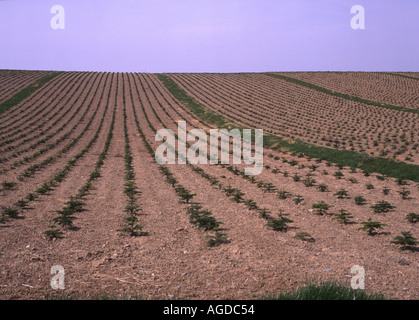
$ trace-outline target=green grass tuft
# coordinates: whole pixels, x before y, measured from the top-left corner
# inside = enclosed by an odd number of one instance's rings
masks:
[[[310,283],[291,292],[283,292],[278,295],[268,295],[261,298],[265,300],[385,300],[384,295],[375,293],[367,294],[364,290],[354,289],[342,285],[335,282],[323,282],[325,283],[318,284]]]

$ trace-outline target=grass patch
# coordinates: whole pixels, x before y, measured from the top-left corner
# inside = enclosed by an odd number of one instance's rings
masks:
[[[33,93],[55,77],[62,73],[63,72],[52,72],[47,75],[37,80],[22,90],[6,101],[1,104],[0,105],[0,114],[4,113],[5,112],[13,107],[28,97]]]
[[[176,82],[171,79],[169,75],[163,74],[157,74],[158,78],[164,85],[176,98],[176,99],[187,107],[195,114],[203,120],[220,128],[232,129],[235,128],[241,128],[241,127],[229,121],[219,114],[207,108],[188,95],[185,91],[178,86]]]
[[[325,283],[318,284],[310,283],[291,292],[283,292],[278,295],[268,295],[261,298],[264,300],[385,300],[384,295],[375,293],[368,294],[363,290],[356,290],[342,285],[335,282],[323,282]]]
[[[361,154],[353,151],[332,149],[313,145],[297,140],[290,142],[272,134],[264,134],[264,147],[279,150],[285,149],[292,152],[301,153],[311,157],[335,163],[338,165],[347,166],[354,168],[359,168],[366,171],[379,173],[391,177],[419,182],[419,166],[402,162],[397,162],[390,159],[372,157],[366,154]],[[192,112],[206,122],[220,128],[225,128],[229,130],[234,128],[243,129],[244,127],[227,120],[222,116],[210,110],[191,97],[182,89],[177,84],[168,74],[158,74],[157,76],[166,88],[172,93],[175,98]]]

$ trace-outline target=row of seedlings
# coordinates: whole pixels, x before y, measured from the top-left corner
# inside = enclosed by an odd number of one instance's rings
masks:
[[[257,210],[262,218],[267,219],[267,226],[271,228],[276,231],[285,231],[289,229],[288,223],[294,222],[288,218],[287,219],[288,214],[286,214],[281,211],[278,214],[278,218],[271,217],[269,210],[265,208],[259,208],[257,204],[254,200],[250,199],[246,200],[243,198],[244,194],[242,193],[240,189],[229,186],[224,188],[217,178],[205,172],[205,170],[199,167],[193,165],[188,162],[188,165],[196,172],[209,181],[211,185],[217,189],[222,189],[229,198],[238,203],[243,203],[251,210]],[[267,183],[263,185],[265,192],[272,192],[276,189],[271,183]],[[250,180],[255,179],[254,176],[249,176],[245,175],[245,177],[249,177]],[[155,112],[155,115],[161,123],[161,120]],[[166,112],[167,115],[175,122],[173,118]],[[174,134],[178,140],[180,138],[175,134]],[[218,150],[222,149],[219,145]],[[190,143],[185,142],[187,146]],[[232,170],[232,167],[227,168]],[[220,166],[225,167],[224,164]],[[230,154],[233,151],[229,151]],[[159,104],[161,108],[161,104],[159,103]]]
[[[59,185],[68,175],[76,164],[91,148],[97,140],[100,134],[107,113],[110,96],[110,91],[109,89],[106,106],[99,125],[94,136],[83,149],[67,162],[63,169],[56,173],[52,178],[45,182],[33,192],[27,194],[27,196],[23,199],[18,200],[12,207],[10,206],[4,209],[0,217],[0,224],[6,223],[11,218],[17,218],[22,217],[19,213],[23,210],[28,209],[30,203],[38,199],[40,196],[45,195]],[[105,90],[103,90],[99,100],[98,107],[86,127],[89,129],[99,109]],[[15,182],[6,182],[6,181],[1,184],[10,190],[15,186]]]
[[[213,247],[221,245],[223,243],[228,243],[229,241],[227,238],[226,234],[222,232],[224,230],[219,226],[223,223],[218,221],[212,216],[212,211],[203,208],[200,204],[191,204],[190,201],[196,194],[192,193],[179,183],[167,167],[160,165],[159,168],[160,172],[166,177],[166,182],[170,184],[175,190],[179,198],[181,203],[188,204],[187,212],[189,215],[189,220],[191,224],[195,225],[198,229],[202,229],[207,232],[214,232],[215,234],[207,236],[209,238],[207,244],[208,246]]]
[[[14,169],[24,164],[32,161],[44,154],[48,151],[54,148],[67,139],[77,128],[82,122],[86,116],[90,109],[90,107],[93,101],[93,97],[96,96],[99,86],[98,85],[86,109],[83,113],[78,121],[69,131],[59,138],[53,142],[49,144],[37,151],[29,155],[24,157],[20,160],[14,161],[9,167],[2,170],[1,173],[3,174],[10,170]],[[27,151],[35,149],[38,145],[44,144],[50,139],[61,131],[63,131],[68,124],[73,120],[80,110],[85,103],[90,92],[93,87],[91,87],[88,93],[79,107],[73,115],[61,126],[54,132],[50,134],[44,138],[29,146],[15,153],[10,157],[16,157],[22,154]],[[50,127],[50,128],[54,126],[61,118],[56,121]],[[32,140],[32,138],[24,141],[28,140]],[[99,82],[102,80],[100,78]]]
[[[58,215],[50,221],[53,222],[44,233],[47,239],[51,240],[55,238],[61,238],[63,233],[62,229],[66,229],[68,230],[75,229],[73,222],[77,217],[73,214],[83,211],[84,202],[83,202],[91,189],[93,188],[93,182],[100,177],[100,170],[103,165],[108,153],[109,148],[112,140],[116,111],[116,104],[113,111],[112,120],[107,137],[104,147],[101,153],[100,153],[94,169],[85,183],[79,190],[76,196],[72,196],[62,209],[55,211]],[[57,223],[60,227],[56,227]]]
[[[28,122],[34,119],[33,113],[41,117],[45,115],[38,111],[43,109],[43,112],[51,112],[54,108],[49,109],[41,107],[48,102],[49,97],[56,97],[58,92],[62,92],[76,76],[76,73],[64,73],[64,75],[59,77],[54,83],[50,83],[44,86],[42,90],[34,93],[31,97],[31,108],[25,108],[23,104],[18,104],[16,107],[11,109],[7,114],[0,114],[1,125],[0,126],[0,137],[10,132],[10,130],[14,130],[16,129],[20,132],[32,127],[34,122],[30,123]],[[10,122],[13,122],[13,127],[11,127]],[[14,120],[19,117],[19,120]],[[22,126],[26,123],[25,127]]]
[[[336,213],[336,219],[343,223],[348,223],[348,219],[352,217],[347,211],[348,210],[341,209],[337,215]],[[270,183],[266,183],[259,181],[257,185],[265,190],[263,191],[272,191],[275,187]],[[303,180],[303,183],[308,187],[313,186],[316,181],[308,175],[306,179]],[[339,198],[348,197],[346,190],[340,190],[334,194]],[[328,207],[328,205],[322,201],[313,205],[313,209],[322,208]],[[234,197],[233,199],[236,199],[236,201],[240,201],[242,196],[239,190],[235,190]],[[301,195],[297,195],[293,201],[297,204],[304,200]],[[278,197],[282,198],[286,198],[288,194],[284,191],[278,191]],[[415,220],[415,214],[412,213],[408,215],[407,219]],[[408,191],[403,191],[399,192],[402,196],[408,196]],[[249,205],[254,206],[252,200],[249,200]],[[249,177],[249,179],[254,181],[255,177]],[[318,168],[317,167],[312,169],[314,170]],[[299,179],[295,181],[299,181]]]
[[[396,208],[388,202],[384,200],[378,202],[370,207],[376,213],[387,212]],[[292,177],[295,182],[301,181],[307,187],[315,186],[316,180],[312,178],[308,173],[306,179],[301,180],[302,177],[296,174]],[[337,220],[345,224],[350,223],[349,219],[353,217],[345,210],[341,208],[336,216]],[[336,196],[339,199],[350,198],[349,193],[343,188],[341,188],[332,195]],[[405,200],[411,199],[409,196],[411,192],[404,187],[398,192],[400,194],[402,199]],[[367,202],[363,196],[355,196],[354,199],[356,205],[365,205]],[[289,192],[283,190],[277,193],[280,199],[286,199],[292,196]],[[329,188],[326,184],[322,183],[317,185],[317,189],[321,192],[328,192]],[[337,179],[341,179],[343,166],[339,165],[338,164],[339,170],[333,174]],[[418,215],[412,212],[406,215],[406,219],[410,222],[415,219]],[[317,209],[317,205],[324,208],[328,206],[323,200],[318,203],[313,205],[313,209]],[[302,196],[296,195],[293,201],[297,204],[303,200]],[[403,179],[397,179],[396,181],[398,185],[402,186],[408,183]],[[387,186],[382,191],[384,195],[389,195],[390,190]],[[378,175],[376,179],[385,180],[385,176]],[[317,166],[314,165],[310,166],[312,172],[316,170]],[[271,170],[274,173],[280,173],[276,168]],[[371,174],[367,171],[364,171],[364,175],[368,176]],[[352,168],[350,172],[356,172],[356,168]],[[367,189],[372,189],[372,185],[367,185]],[[286,161],[292,165],[296,165],[290,161]],[[273,157],[273,155],[269,153],[268,157]],[[346,179],[354,183],[353,179]],[[272,168],[265,166],[267,170]]]
[[[137,194],[140,193],[135,182],[135,174],[133,166],[133,158],[131,150],[129,137],[128,133],[127,122],[127,118],[125,100],[125,94],[123,94],[123,101],[124,107],[123,111],[124,123],[125,152],[125,179],[124,192],[127,197],[127,204],[125,208],[127,215],[124,219],[125,224],[126,224],[124,228],[117,230],[129,233],[130,236],[144,236],[148,235],[148,232],[142,231],[143,226],[139,224],[138,216],[142,209],[137,202]]]
[[[70,118],[63,123],[61,123],[63,118],[68,115],[77,101],[81,98],[82,94],[79,95],[73,105],[69,108],[58,118],[50,125],[45,129],[41,131],[34,136],[25,139],[13,146],[10,146],[9,149],[15,149],[44,135],[53,128],[60,124],[60,126],[53,132],[49,134],[43,138],[34,143],[33,143],[26,147],[17,151],[10,155],[2,158],[0,158],[0,163],[19,156],[26,152],[33,150],[40,145],[44,144],[59,133],[64,130],[67,125],[79,114],[87,99],[94,86],[92,85],[89,89],[80,105],[73,113]],[[88,112],[89,108],[86,108],[77,124],[67,133],[62,137],[58,139],[46,147],[35,153],[25,157],[19,161],[15,161],[12,165],[13,168],[30,161],[34,159],[43,154],[54,146],[63,141],[72,133]],[[99,81],[100,84],[103,74]],[[98,75],[94,79],[95,82]]]
[[[17,93],[22,90],[26,87],[33,84],[34,82],[39,80],[49,73],[46,71],[28,71],[24,72],[20,71],[20,74],[16,75],[8,76],[2,76],[0,82],[0,104],[6,101]]]
[[[289,229],[288,223],[294,222],[288,218],[287,219],[288,214],[286,214],[281,211],[278,214],[278,218],[271,217],[269,210],[265,208],[259,208],[256,202],[251,199],[245,200],[243,197],[244,195],[239,188],[231,188],[231,186],[224,188],[217,178],[207,173],[201,168],[193,165],[188,162],[186,163],[196,172],[209,181],[212,186],[218,189],[223,189],[227,196],[237,203],[244,203],[251,210],[257,210],[262,218],[267,219],[267,226],[271,228],[276,231],[285,231]],[[267,184],[264,186],[266,192],[271,192],[276,188],[271,184]],[[156,118],[161,122],[162,122],[155,111],[154,112]],[[176,121],[166,112],[167,116],[168,115],[174,123]],[[306,236],[303,240],[307,240],[311,239]],[[245,176],[251,178],[249,179],[254,179],[254,176]],[[298,239],[302,233],[296,234]],[[177,139],[180,138],[175,134],[174,134]],[[219,145],[218,150],[222,149]],[[187,146],[190,143],[185,142]],[[162,108],[161,104],[159,103],[160,107]],[[230,150],[229,153],[233,153]],[[223,167],[225,165],[220,165]]]
[[[305,125],[302,125],[302,123],[309,123],[307,119],[300,120],[304,117],[304,112],[299,111],[294,114],[288,110],[278,113],[278,115],[281,119],[286,121],[280,121],[272,122],[270,119],[275,116],[270,117],[266,118],[266,112],[271,112],[276,109],[281,108],[277,103],[278,99],[271,107],[264,110],[257,111],[254,107],[255,105],[251,101],[248,103],[253,105],[247,108],[245,107],[246,103],[249,100],[246,96],[240,105],[236,103],[233,105],[230,104],[230,100],[232,100],[232,92],[237,96],[237,88],[227,91],[230,93],[228,101],[225,101],[224,105],[228,105],[229,108],[220,109],[220,112],[236,113],[237,117],[235,117],[230,114],[227,116],[242,123],[247,119],[248,120],[247,123],[251,123],[259,125],[271,123],[271,127],[277,127],[278,132],[282,132],[282,135],[286,137],[293,137],[293,135],[298,134],[298,129],[304,130],[299,133],[300,137],[305,137],[306,142],[317,144],[320,137],[321,128],[309,128]],[[324,128],[329,128],[328,135],[334,137],[333,142],[336,143],[332,146],[335,148],[346,148],[346,139],[342,138],[343,134],[341,133],[342,129],[342,126],[338,126],[333,128],[329,126],[325,124]],[[326,116],[326,118],[331,116],[327,114],[320,114],[314,110],[313,111],[307,110],[307,115],[313,116],[317,116],[315,123],[320,123]],[[351,126],[351,132],[348,133],[351,140],[355,140],[354,132],[360,127],[358,126]],[[212,92],[206,94],[213,96],[217,96],[222,97],[223,95],[220,96],[221,89],[213,88]],[[195,78],[194,81],[187,85],[185,85],[189,88],[196,86],[199,81]],[[307,139],[311,132],[316,132],[318,133],[317,137],[312,136],[315,141],[312,142],[311,139]],[[413,143],[411,141],[407,141],[404,134],[400,138],[408,145]],[[394,155],[400,154],[407,151],[407,146],[403,146],[401,152],[400,150]],[[372,117],[370,114],[371,121],[376,121],[377,117],[376,116]],[[294,120],[286,116],[291,115],[292,113],[296,119]],[[361,148],[358,152],[365,152],[365,148]],[[384,110],[375,110],[379,113],[384,113]],[[256,104],[259,109],[263,108],[260,104]],[[415,141],[412,130],[411,135],[413,141]],[[366,140],[367,139],[366,135],[362,135],[362,138]],[[372,111],[367,108],[363,108],[363,110]],[[361,121],[358,117],[357,119],[351,122],[357,121]],[[287,135],[287,130],[293,132]],[[255,112],[259,114],[259,117],[255,116]],[[380,124],[377,124],[376,128],[380,128]],[[297,102],[293,99],[292,103],[294,104]],[[326,138],[322,137],[322,141],[325,141]],[[370,136],[370,140],[374,140],[372,136]],[[217,83],[217,81],[213,81],[212,84]],[[206,84],[211,86],[211,82]],[[351,141],[351,146],[353,146],[353,141]],[[221,104],[219,103],[214,105],[217,106]],[[367,125],[370,124],[367,119]],[[380,156],[385,156],[385,154],[381,154]],[[285,115],[284,120],[281,118]],[[339,141],[336,137],[340,137]],[[201,87],[204,86],[201,82]],[[411,153],[409,157],[413,156]],[[269,83],[269,80],[265,82]],[[247,118],[244,115],[247,114]],[[331,144],[325,144],[329,146]],[[376,147],[375,143],[373,147]],[[397,148],[394,145],[393,148]],[[332,130],[333,129],[333,132],[329,132]],[[257,117],[257,120],[254,118]],[[254,94],[252,97],[254,98]],[[178,75],[175,76],[179,77]]]
[[[350,218],[353,218],[345,209],[341,209],[338,214],[335,215],[337,220],[343,223],[348,223]],[[240,190],[236,189],[227,188],[227,190],[233,197],[234,201],[241,201],[243,195]],[[327,211],[330,207],[330,206],[322,201],[318,203],[312,205],[315,212],[322,212],[325,210]],[[256,184],[266,192],[270,192],[275,191],[275,187],[270,183],[265,183],[260,181]],[[313,186],[316,181],[308,175],[307,178],[302,181],[307,187]],[[339,198],[346,197],[348,196],[346,191],[343,189],[336,192],[335,195]],[[409,232],[402,232],[403,237],[407,239],[406,242],[412,243],[412,239],[408,238],[411,236]],[[286,198],[288,194],[284,191],[278,191],[278,198]],[[415,221],[416,214],[410,213],[406,218],[410,221]],[[409,194],[409,192],[403,189],[400,193],[405,200]],[[297,195],[294,201],[297,204],[303,201],[302,196]],[[250,199],[247,203],[252,207],[256,209],[256,204]],[[230,166],[229,170],[236,174],[240,174],[238,169],[234,169]],[[246,176],[243,174],[242,176],[247,178],[255,184],[255,178],[253,177]],[[361,224],[369,226],[369,221]],[[380,206],[380,202],[377,205],[370,207],[374,209],[376,206]],[[396,237],[397,241],[401,242],[400,237]],[[379,225],[379,222],[372,222],[376,224],[374,225]],[[303,233],[307,236],[309,234]],[[313,168],[314,171],[317,168]]]
[[[22,181],[34,175],[38,171],[44,168],[55,160],[60,158],[73,148],[85,134],[89,129],[94,117],[93,115],[89,122],[80,133],[77,137],[74,138],[66,145],[60,150],[54,154],[48,157],[40,162],[33,165],[27,168],[18,176],[18,180]],[[99,110],[100,104],[98,104],[94,114]],[[89,105],[93,102],[93,97]],[[103,96],[103,91],[102,94]]]
[[[76,81],[70,88],[58,101],[53,101],[55,102],[50,104],[52,108],[51,113],[54,112],[53,114],[46,118],[44,118],[42,123],[38,123],[37,126],[28,126],[29,131],[18,136],[17,137],[17,133],[24,131],[20,127],[17,132],[13,132],[11,127],[6,136],[13,137],[13,139],[10,139],[3,142],[2,145],[9,144],[21,140],[18,144],[10,146],[5,149],[0,151],[9,151],[14,150],[25,143],[34,140],[43,135],[52,128],[63,119],[65,115],[72,111],[74,104],[69,108],[65,109],[66,106],[70,100],[74,95],[69,92],[76,84]],[[78,85],[74,91],[74,92],[78,92],[79,88],[91,80],[83,77]],[[44,126],[52,122],[52,121],[62,110],[66,111],[62,114],[51,124],[45,129],[43,129]],[[21,139],[26,137],[33,132],[38,132],[33,136],[29,136],[29,138],[22,140]],[[78,100],[81,95],[78,95],[77,98]],[[56,107],[61,104],[61,107],[57,108]],[[2,139],[7,138],[4,135]],[[83,92],[86,87],[81,90]],[[96,79],[97,75],[93,78]],[[63,101],[66,97],[67,99]],[[32,119],[28,119],[28,121]]]
[[[54,108],[66,97],[72,97],[71,91],[76,86],[77,82],[73,82],[74,78],[76,78],[76,74],[74,74],[71,79],[69,79],[62,84],[57,84],[54,90],[51,90],[49,96],[42,95],[32,103],[35,104],[42,99],[38,109],[43,110],[44,113],[40,112],[37,116],[42,115],[43,121],[34,126],[35,121],[33,116],[28,117],[23,123],[15,124],[13,127],[5,126],[0,139],[0,147],[10,144],[29,135],[30,133],[35,132],[43,127],[57,115],[66,106],[64,105],[58,109]],[[56,97],[59,93],[63,96],[54,104],[50,103],[48,108],[42,109],[43,106],[49,102],[49,97]],[[13,149],[11,148],[7,148],[6,151]],[[25,131],[29,129],[26,133]]]
[[[211,247],[215,247],[229,242],[226,235],[220,227],[222,222],[217,221],[212,215],[212,211],[203,209],[202,206],[190,202],[196,194],[191,193],[189,190],[180,184],[169,169],[163,165],[159,165],[159,171],[166,177],[166,182],[172,186],[180,199],[181,203],[188,205],[187,212],[189,215],[189,221],[199,229],[202,229],[207,232],[211,232],[214,234],[207,235],[208,240],[207,245]],[[154,156],[154,151],[148,142],[147,139],[142,130],[139,122],[132,98],[132,88],[130,84],[130,93],[136,125],[139,133],[150,155],[156,160]],[[149,126],[155,133],[156,130],[149,120],[149,119],[141,102],[141,107]],[[138,96],[140,96],[136,84],[135,86]]]
[[[392,243],[402,244],[402,250],[409,249],[414,249],[414,245],[418,243],[409,231],[403,231],[401,236],[396,236]],[[386,225],[378,221],[372,221],[372,217],[366,221],[361,222],[362,226],[359,230],[367,231],[369,235],[373,235],[377,233],[377,230],[381,229]],[[255,181],[254,177],[248,177],[243,173],[245,172],[231,166],[227,168],[236,175],[240,175],[254,183],[265,191],[267,191],[267,187],[271,188],[271,183],[266,183],[262,181]],[[342,224],[349,224],[354,222],[350,219],[354,217],[346,210],[342,208],[338,212],[332,215],[334,220],[336,220]],[[313,213],[317,215],[330,215],[328,211],[332,206],[324,201],[320,201],[313,204],[312,207]],[[376,213],[386,213],[396,208],[384,200],[370,207]],[[412,213],[406,215],[406,219],[411,223],[415,223],[418,221],[419,215]],[[278,199],[286,199],[292,196],[290,193],[283,190],[277,192]],[[339,198],[346,197],[347,193],[341,190],[334,194]],[[301,196],[295,196],[294,201],[297,205],[301,200]]]
[[[275,231],[286,231],[290,228],[289,223],[294,222],[288,218],[289,214],[285,214],[281,209],[277,215],[277,219],[270,215],[270,211],[266,208],[262,208],[252,199],[245,199],[245,194],[238,188],[234,188],[229,185],[225,187],[220,183],[216,177],[205,172],[202,168],[195,166],[191,166],[193,170],[209,181],[211,185],[215,188],[224,192],[226,196],[236,203],[243,203],[249,210],[258,212],[260,217],[266,220],[268,227]],[[272,192],[271,188],[267,188],[270,190],[264,189],[268,192]],[[254,176],[247,176],[245,177],[254,178]]]

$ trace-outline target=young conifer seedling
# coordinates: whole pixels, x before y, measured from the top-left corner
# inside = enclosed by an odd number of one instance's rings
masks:
[[[402,232],[402,235],[400,236],[396,236],[393,241],[390,242],[393,243],[398,244],[402,246],[401,249],[404,250],[408,250],[406,249],[413,250],[415,245],[419,243],[416,238],[413,237],[410,231],[406,231],[408,232]]]

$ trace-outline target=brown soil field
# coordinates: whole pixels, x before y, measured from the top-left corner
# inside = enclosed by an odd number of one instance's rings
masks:
[[[270,133],[290,139],[297,139],[311,144],[344,150],[350,150],[376,157],[382,157],[419,164],[419,115],[397,110],[393,110],[352,101],[321,92],[279,79],[260,74],[172,74],[171,76],[186,92],[209,108],[236,122],[251,128],[261,128]],[[325,73],[325,78],[330,73]]]
[[[392,178],[311,158],[286,151],[265,149],[263,158],[264,170],[253,180],[241,173],[247,165],[159,165],[153,154],[160,143],[155,141],[156,131],[163,128],[172,129],[176,134],[178,120],[186,121],[187,129],[200,128],[207,132],[214,126],[202,120],[168,90],[155,74],[120,73],[65,72],[50,81],[33,94],[0,117],[0,209],[2,213],[0,227],[0,299],[39,299],[68,296],[81,299],[90,299],[106,295],[114,298],[171,299],[259,299],[267,295],[296,289],[310,282],[336,281],[350,287],[352,266],[359,265],[365,268],[365,291],[381,293],[390,299],[419,299],[418,249],[402,250],[400,245],[390,242],[407,230],[417,239],[419,235],[417,223],[411,223],[405,218],[408,213],[418,213],[419,188],[417,182]],[[338,136],[337,128],[356,128],[351,135],[366,149],[376,153],[380,150],[369,143],[379,134],[368,131],[370,127],[381,128],[383,138],[399,139],[406,130],[407,141],[418,141],[418,115],[368,106],[356,105],[263,75],[251,74],[177,74],[170,76],[192,97],[210,109],[251,128],[261,128],[273,133],[314,141],[307,129],[325,136],[330,127],[329,138]],[[198,204],[218,222],[228,241],[212,247],[207,243],[215,230],[198,229],[191,221],[190,210]],[[65,289],[51,288],[51,267],[61,265],[65,271]],[[57,220],[75,199],[81,200],[81,210],[72,210],[72,227],[60,225]],[[277,232],[267,224],[279,213],[289,214],[289,229]],[[358,229],[370,218],[386,225],[374,235]],[[133,216],[144,234],[133,236],[123,230]],[[371,207],[384,199],[394,207],[388,212],[375,213]],[[335,219],[341,208],[353,215],[351,223],[343,224]],[[332,206],[324,215],[318,215],[312,206],[321,200]],[[178,195],[180,186],[194,194],[189,203]],[[45,232],[54,230],[53,223],[62,236],[50,239]],[[304,241],[294,236],[302,232],[310,233],[311,241]],[[234,188],[242,193],[236,201],[227,191]],[[417,165],[419,158],[410,143],[407,147]],[[359,196],[365,197],[365,204],[359,206],[354,199]],[[347,193],[340,199],[336,193],[343,190]],[[17,217],[9,213],[11,209],[19,213]],[[345,141],[346,130],[338,141]],[[263,217],[263,209],[271,218]]]
[[[328,89],[347,94],[352,95],[366,99],[408,108],[419,109],[419,84],[418,80],[395,76],[399,73],[392,74],[376,72],[319,72],[291,72],[289,73],[281,73],[287,76],[296,78]]]

